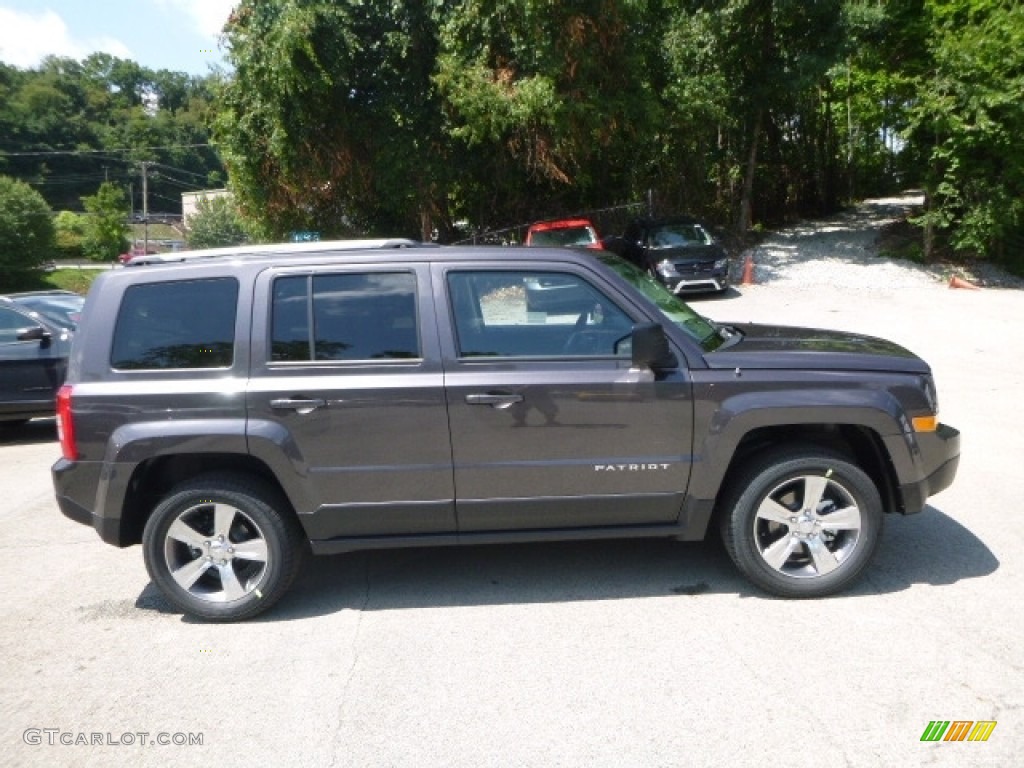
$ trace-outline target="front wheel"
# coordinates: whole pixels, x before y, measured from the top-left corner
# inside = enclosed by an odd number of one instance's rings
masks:
[[[811,447],[775,451],[761,456],[739,473],[723,499],[721,525],[725,547],[738,567],[758,588],[782,597],[820,597],[845,589],[863,572],[876,550],[882,525],[882,506],[878,490],[868,475],[842,455],[825,449]]]
[[[156,508],[145,526],[142,542],[146,567],[152,580],[166,597],[184,612],[208,620],[230,621],[249,618],[271,607],[287,590],[299,570],[305,551],[304,541],[297,522],[284,510],[284,503],[275,490],[255,478],[226,474],[213,474],[179,485]]]

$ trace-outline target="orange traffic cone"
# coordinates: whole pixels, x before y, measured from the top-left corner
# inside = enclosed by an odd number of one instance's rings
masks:
[[[965,280],[954,275],[951,278],[949,284],[949,288],[954,288],[975,290],[979,290],[979,287],[966,280]]]
[[[744,266],[742,280],[742,285],[750,285],[754,284],[754,266],[752,256],[748,254],[745,261]]]

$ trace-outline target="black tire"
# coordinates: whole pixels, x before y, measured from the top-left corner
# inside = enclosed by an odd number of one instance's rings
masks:
[[[235,621],[253,617],[274,605],[287,591],[301,567],[307,550],[305,538],[287,504],[273,488],[257,478],[237,474],[217,473],[199,477],[176,486],[157,506],[144,527],[142,543],[147,572],[166,598],[187,614],[213,621]]]
[[[882,526],[883,511],[878,489],[867,474],[842,454],[812,445],[771,451],[754,458],[731,480],[720,509],[720,525],[725,548],[741,572],[756,586],[769,593],[784,597],[822,597],[845,589],[861,575],[876,551]]]

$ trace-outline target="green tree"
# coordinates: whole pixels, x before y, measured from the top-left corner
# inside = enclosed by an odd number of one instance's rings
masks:
[[[25,183],[6,176],[0,176],[0,280],[7,282],[40,268],[45,261],[52,257],[55,236],[52,212],[42,196]]]
[[[416,0],[397,0],[387,4],[277,0],[241,0],[227,24],[224,34],[235,76],[225,82],[219,98],[222,108],[214,126],[239,206],[247,217],[261,220],[278,235],[294,229],[314,229],[330,234],[375,231],[390,234],[418,234],[439,210],[443,215],[443,188],[450,157],[439,137],[440,114],[430,82],[436,44],[430,5]]]
[[[659,4],[640,0],[617,2],[594,0],[570,3],[529,0],[497,4],[490,0],[460,0],[444,18],[439,27],[439,53],[433,81],[443,102],[446,138],[459,158],[456,189],[450,195],[462,216],[486,225],[486,218],[513,216],[520,221],[602,206],[636,196],[641,186],[662,117],[649,77],[649,24]]]
[[[1024,272],[1024,99],[1024,7],[1010,0],[929,0],[927,7],[932,23],[931,51],[934,65],[921,79],[920,97],[911,108],[913,122],[911,138],[926,160],[927,209],[921,221],[925,228],[925,254],[931,256],[936,236],[947,235],[954,248],[968,253],[993,255],[1017,271]]]
[[[127,222],[129,211],[129,205],[123,190],[111,182],[103,182],[95,195],[82,198],[81,202],[87,213],[82,248],[88,258],[98,261],[113,261],[130,246],[127,237],[129,229]]]
[[[249,229],[240,215],[234,202],[228,195],[213,197],[202,197],[197,201],[196,212],[187,218],[187,241],[190,248],[199,249],[235,245],[245,243],[251,239]]]
[[[220,75],[199,78],[163,70],[155,71],[106,54],[96,53],[79,62],[65,57],[47,57],[37,68],[22,70],[0,64],[0,172],[27,181],[37,188],[54,210],[76,210],[82,196],[92,194],[100,182],[107,180],[126,186],[134,181],[136,201],[141,204],[138,161],[155,161],[149,180],[150,200],[161,210],[176,214],[182,190],[202,188],[208,175],[223,172],[223,165],[209,141],[209,118],[214,108],[213,83]]]
[[[821,0],[809,4],[800,0],[704,0],[684,3],[671,16],[665,38],[665,59],[670,76],[666,90],[665,173],[672,173],[671,162],[680,157],[685,171],[678,182],[695,190],[713,183],[717,208],[731,209],[738,231],[749,229],[758,208],[762,220],[782,217],[804,206],[819,210],[834,205],[832,166],[835,145],[829,141],[834,119],[828,112],[828,73],[843,53],[844,30],[841,0]]]
[[[59,257],[66,259],[79,259],[84,256],[83,245],[87,228],[85,216],[71,211],[61,211],[54,220],[56,235],[56,250]]]

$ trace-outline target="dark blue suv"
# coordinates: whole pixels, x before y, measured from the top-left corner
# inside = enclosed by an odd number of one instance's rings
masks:
[[[723,292],[729,288],[729,260],[727,252],[713,237],[705,226],[693,218],[678,216],[658,219],[638,219],[631,222],[622,238],[617,238],[615,244],[606,246],[648,272],[675,294],[702,292]]]
[[[8,426],[26,421],[34,416],[54,416],[56,392],[64,381],[72,338],[84,301],[83,297],[63,291],[8,294],[0,297],[0,423]]]

